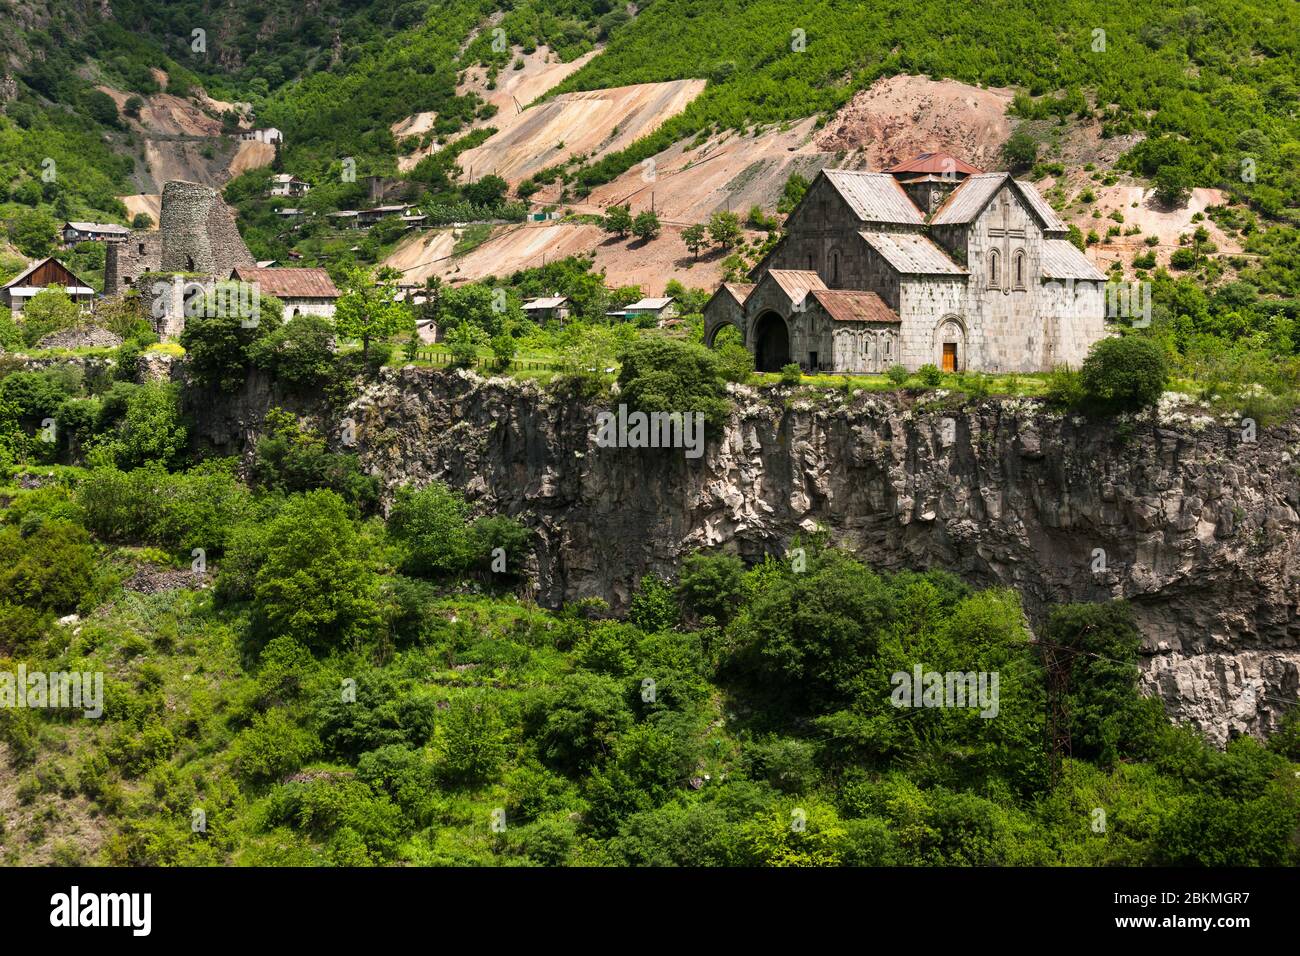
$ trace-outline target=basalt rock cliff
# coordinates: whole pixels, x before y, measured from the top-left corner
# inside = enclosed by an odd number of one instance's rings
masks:
[[[1192,724],[1220,743],[1236,734],[1272,731],[1300,687],[1300,419],[1258,430],[1250,442],[1240,426],[1169,406],[1133,418],[1101,422],[1060,414],[1031,399],[988,399],[971,403],[940,394],[846,394],[828,389],[793,399],[788,390],[735,389],[735,412],[697,460],[679,450],[600,448],[594,443],[597,407],[518,382],[411,367],[387,371],[348,408],[362,461],[391,494],[400,485],[438,479],[463,490],[482,511],[513,514],[537,530],[537,551],[530,573],[538,602],[550,605],[593,595],[622,607],[643,573],[673,576],[680,557],[699,547],[722,547],[751,560],[785,553],[793,539],[823,527],[834,541],[880,569],[942,567],[977,585],[1014,587],[1034,626],[1054,602],[1126,599],[1133,604],[1144,638],[1144,683],[1163,698],[1171,717]]]

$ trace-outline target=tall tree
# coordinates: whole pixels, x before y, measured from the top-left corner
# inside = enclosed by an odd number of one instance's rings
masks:
[[[354,268],[348,272],[344,281],[345,290],[336,307],[335,324],[340,335],[362,341],[363,361],[368,362],[371,339],[387,338],[408,328],[412,322],[411,312],[404,302],[399,301],[396,283],[400,273],[385,266],[374,273],[364,268]]]

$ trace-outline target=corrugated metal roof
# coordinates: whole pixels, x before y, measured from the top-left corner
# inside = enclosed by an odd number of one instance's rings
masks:
[[[949,257],[942,249],[926,236],[914,233],[876,233],[863,231],[858,234],[898,272],[908,274],[943,275],[967,275],[967,270]]]
[[[1068,231],[1066,225],[1032,184],[1024,181],[1016,181],[1016,185],[1019,187],[1024,198],[1043,223],[1046,231],[1064,233]]]
[[[982,170],[943,151],[921,153],[911,159],[889,169],[888,173],[937,173],[954,172],[968,175],[979,174]]]
[[[260,268],[238,267],[232,271],[232,277],[244,282],[257,283],[259,293],[282,298],[338,298],[340,293],[324,268]]]
[[[1073,243],[1066,239],[1046,239],[1043,244],[1042,261],[1042,276],[1048,279],[1065,279],[1105,281],[1106,277]]]
[[[625,310],[661,310],[674,301],[672,297],[659,297],[653,298],[647,297],[629,305],[625,306]]]
[[[964,224],[974,220],[997,191],[1011,177],[1003,171],[993,173],[982,173],[970,176],[957,187],[935,213],[931,220],[931,225],[949,225]]]
[[[545,297],[536,298],[524,303],[522,308],[526,310],[537,309],[553,309],[562,305],[568,301],[567,297],[559,296]]]
[[[112,224],[103,224],[88,222],[77,222],[69,221],[67,225],[80,232],[103,232],[107,233],[125,235],[129,233],[129,229],[123,226]]]
[[[823,307],[834,321],[878,322],[897,323],[901,321],[898,315],[874,292],[850,290],[812,290],[810,294]]]
[[[769,270],[768,274],[788,296],[793,304],[802,301],[809,291],[827,288],[816,271],[805,270]]]
[[[743,305],[745,301],[754,288],[754,284],[750,283],[723,283],[722,286],[733,298],[738,303]]]
[[[887,173],[841,170],[824,170],[827,179],[846,200],[859,218],[865,222],[873,222],[924,225],[924,219],[920,211],[892,175]]]

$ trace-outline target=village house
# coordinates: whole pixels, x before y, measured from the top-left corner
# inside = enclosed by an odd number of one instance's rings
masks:
[[[324,268],[253,268],[241,266],[232,270],[231,279],[253,285],[260,295],[269,295],[281,301],[284,306],[283,317],[286,321],[300,315],[313,315],[332,319],[340,293]]]
[[[424,218],[417,207],[409,204],[392,204],[360,210],[342,210],[326,214],[337,228],[367,228],[388,217],[398,217],[410,227],[423,222]]]
[[[678,315],[678,310],[674,297],[645,297],[618,310],[608,312],[607,316],[636,320],[648,316],[654,318],[656,322]]]
[[[806,369],[841,372],[881,372],[898,363],[911,371],[930,363],[949,371],[1028,372],[1047,370],[1060,363],[1079,366],[1092,343],[1106,335],[1104,276],[1068,238],[1068,229],[1033,186],[1004,172],[984,172],[945,153],[927,153],[885,172],[822,170],[786,222],[784,236],[750,274],[752,284],[724,283],[705,306],[705,343],[712,345],[720,329],[734,326],[761,371],[773,371],[793,362]]]
[[[82,241],[101,241],[108,242],[125,241],[131,231],[126,227],[114,224],[105,224],[86,222],[76,222],[68,221],[62,228],[62,240],[65,247],[71,247]]]
[[[238,139],[246,141],[254,141],[274,145],[283,143],[283,134],[279,129],[271,127],[248,130],[240,133]]]
[[[308,182],[289,174],[276,174],[271,177],[268,196],[279,196],[299,198],[307,194],[312,187]]]
[[[89,285],[73,273],[60,261],[52,257],[47,257],[33,264],[20,274],[0,288],[0,307],[7,308],[14,317],[22,312],[31,298],[48,288],[59,287],[84,309],[89,307],[95,293]]]
[[[552,296],[531,299],[523,303],[522,309],[526,317],[539,324],[552,320],[562,321],[570,316],[570,307],[569,298],[562,296]]]

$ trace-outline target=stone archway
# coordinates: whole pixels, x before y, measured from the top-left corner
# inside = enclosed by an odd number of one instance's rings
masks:
[[[967,370],[969,359],[966,329],[960,318],[954,315],[949,315],[940,320],[936,329],[933,343],[935,364],[943,371],[960,372]]]
[[[755,369],[761,372],[770,372],[779,371],[785,365],[791,362],[789,329],[784,319],[775,312],[768,311],[759,316],[754,325],[753,341],[754,345]]]
[[[744,328],[737,322],[723,320],[715,322],[705,329],[704,340],[704,345],[711,349],[715,347],[718,336],[724,330],[729,328],[736,331],[741,343],[744,344]]]

